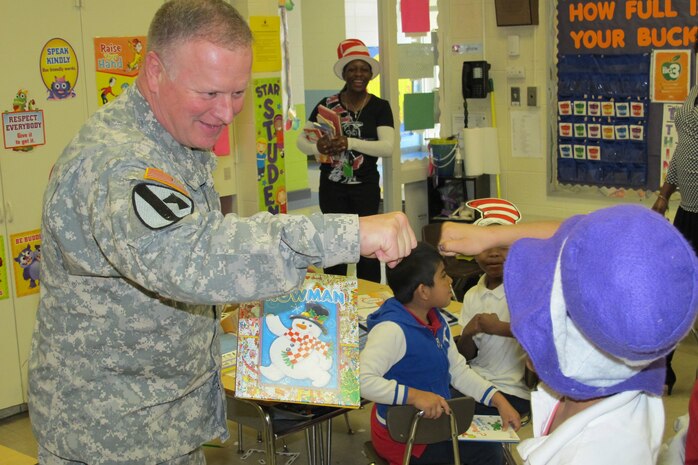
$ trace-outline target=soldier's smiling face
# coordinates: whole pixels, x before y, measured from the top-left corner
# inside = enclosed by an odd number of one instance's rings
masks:
[[[233,51],[204,40],[194,40],[177,46],[165,57],[156,56],[155,77],[152,81],[154,98],[150,106],[161,125],[180,143],[191,148],[208,149],[212,147],[221,133],[242,109],[245,91],[249,82],[252,60],[252,49],[247,46],[238,46]]]

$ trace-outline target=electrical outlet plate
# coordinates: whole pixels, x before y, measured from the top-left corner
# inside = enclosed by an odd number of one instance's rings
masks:
[[[520,87],[511,87],[510,89],[511,105],[514,106],[520,106],[521,102],[521,100]]]
[[[537,106],[537,87],[528,87],[527,90],[527,105],[531,107],[532,106],[533,107]]]

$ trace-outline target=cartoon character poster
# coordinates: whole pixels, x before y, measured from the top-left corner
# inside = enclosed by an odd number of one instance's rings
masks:
[[[356,296],[357,282],[355,278],[309,273],[301,287],[284,296],[240,305],[239,316],[236,385],[236,397],[346,407],[358,407],[360,403],[358,357],[358,313],[356,309]]]
[[[146,51],[146,36],[132,36],[130,37],[102,37],[94,38],[94,46],[96,73],[96,85],[98,97],[98,105],[101,106],[113,100],[133,84],[143,64]]]
[[[287,213],[287,201],[285,171],[284,140],[284,126],[282,110],[281,79],[277,78],[256,79],[253,84],[254,88],[255,121],[256,139],[255,143],[256,157],[256,172],[259,189],[259,200],[260,210],[272,213]]]
[[[16,93],[13,99],[12,105],[12,109],[2,113],[3,135],[4,148],[25,152],[30,151],[36,146],[45,144],[45,131],[43,111],[36,108],[35,98],[29,98],[29,90],[20,88]]]
[[[40,57],[40,71],[43,82],[47,90],[47,100],[52,100],[54,101],[67,99],[76,97],[75,87],[78,81],[79,67],[77,56],[72,46],[66,40],[59,38],[52,38],[43,47]]]
[[[17,297],[25,296],[39,292],[39,275],[41,263],[41,234],[39,229],[31,231],[11,235],[11,250],[15,280],[16,292]]]

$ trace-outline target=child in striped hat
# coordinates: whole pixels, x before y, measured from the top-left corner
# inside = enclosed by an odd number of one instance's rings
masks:
[[[503,282],[504,263],[508,252],[508,246],[488,248],[475,256],[476,261],[484,273],[476,285],[469,289],[464,296],[459,322],[463,330],[457,342],[458,350],[466,359],[474,371],[495,385],[517,411],[523,416],[530,413],[530,391],[525,382],[525,353],[511,332],[509,308],[506,301]],[[475,212],[475,224],[482,226],[497,225],[512,225],[521,220],[521,214],[517,207],[507,200],[495,198],[486,198],[469,201],[464,205]],[[477,403],[475,414],[497,415],[496,409]]]

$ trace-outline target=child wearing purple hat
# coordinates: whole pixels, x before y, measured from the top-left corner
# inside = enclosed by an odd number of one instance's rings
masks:
[[[691,247],[678,231],[661,216],[641,206],[623,205],[599,210],[589,214],[571,217],[561,224],[546,223],[487,228],[450,224],[443,227],[440,248],[445,254],[462,253],[473,254],[487,247],[513,243],[505,266],[504,283],[511,316],[511,330],[526,351],[542,383],[532,397],[534,438],[522,441],[518,448],[521,457],[530,465],[609,464],[655,464],[661,443],[664,421],[664,412],[661,397],[664,381],[664,357],[691,329],[698,307],[698,262]]]

